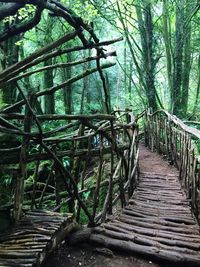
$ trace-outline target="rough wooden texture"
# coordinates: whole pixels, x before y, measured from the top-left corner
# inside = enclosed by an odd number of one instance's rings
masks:
[[[7,148],[5,144],[0,145],[0,164],[6,165],[8,164],[21,163],[20,168],[21,172],[17,177],[15,196],[15,203],[10,203],[9,208],[14,207],[14,212],[16,220],[20,219],[22,209],[23,205],[30,204],[30,199],[23,202],[24,196],[32,195],[31,208],[38,208],[37,204],[39,203],[39,207],[44,207],[44,201],[52,200],[56,200],[53,209],[55,211],[59,210],[64,203],[68,203],[72,213],[76,204],[77,209],[76,218],[79,222],[81,209],[84,211],[91,226],[103,220],[107,213],[112,211],[112,207],[120,199],[123,207],[126,201],[125,194],[127,187],[131,193],[137,180],[138,166],[138,141],[137,134],[138,130],[133,115],[125,111],[120,115],[120,119],[112,115],[104,114],[95,114],[88,116],[82,114],[78,115],[55,115],[50,114],[46,117],[40,118],[43,120],[71,120],[73,121],[45,132],[40,120],[31,106],[29,100],[20,89],[19,89],[26,103],[30,116],[34,121],[31,125],[35,124],[38,128],[38,132],[32,133],[29,128],[26,132],[20,129],[22,125],[18,127],[11,122],[7,121],[8,118],[13,119],[19,119],[22,123],[25,118],[23,114],[1,114],[0,119],[0,132],[2,127],[3,131],[7,134],[11,130],[17,134],[22,133],[23,139],[28,141],[29,146],[26,148],[19,143],[17,147]],[[34,173],[34,185],[28,192],[24,186],[26,171],[26,165],[32,161],[37,161]],[[102,212],[96,214],[100,207],[99,197],[102,192],[102,183],[101,179],[107,171],[109,165],[110,170],[110,174],[107,179],[109,188]],[[39,168],[47,158],[52,161],[52,165],[49,175],[47,170],[47,174],[43,179],[45,185],[39,197],[39,189],[36,195],[36,190],[40,185],[40,173]],[[93,206],[90,211],[87,202],[88,202],[83,193],[88,191],[95,192]],[[93,175],[98,178],[95,187],[88,189],[88,183],[84,182]],[[57,192],[64,188],[57,189],[57,177],[59,177],[60,183],[65,186],[65,192]],[[70,166],[64,166],[63,157],[70,157]],[[54,193],[49,195],[46,189],[53,185],[55,188]],[[26,156],[22,163],[20,159],[20,151],[24,152]],[[49,183],[50,180],[54,181],[51,186]],[[131,148],[131,157],[129,157],[129,151]],[[111,155],[109,160],[107,154]],[[36,153],[34,147],[37,146]],[[102,168],[104,164],[106,167]]]
[[[28,212],[16,227],[13,228],[10,232],[6,233],[0,235],[0,267],[12,267],[10,266],[25,267],[40,266],[41,264],[49,253],[56,249],[75,226],[72,222],[72,216],[69,214],[65,216],[58,213],[53,212],[41,211],[35,211],[33,212]]]
[[[191,204],[194,212],[200,223],[200,193],[199,195],[200,187],[199,181],[200,173],[200,168],[199,151],[198,144],[200,137],[200,131],[197,129],[188,126],[175,116],[170,114],[164,110],[160,110],[152,113],[147,112],[145,116],[145,142],[148,147],[153,151],[155,150],[164,155],[168,160],[172,164],[179,170],[179,177],[187,192],[187,197],[191,199]]]
[[[93,228],[92,232],[90,236],[90,241],[95,242],[107,247],[148,256],[154,258],[162,259],[192,266],[200,266],[200,240],[199,227],[192,212],[184,191],[181,187],[178,176],[161,174],[149,173],[141,173],[138,186],[127,206],[120,213],[100,226]]]

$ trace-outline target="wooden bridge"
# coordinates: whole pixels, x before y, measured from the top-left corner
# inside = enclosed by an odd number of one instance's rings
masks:
[[[16,261],[17,266],[32,266],[39,265],[52,249],[52,237],[57,240],[55,248],[70,233],[66,228],[69,222],[61,215],[51,213],[64,209],[69,213],[73,213],[75,222],[87,223],[92,228],[89,232],[90,241],[106,246],[156,258],[200,266],[200,239],[198,222],[200,209],[200,167],[199,148],[200,132],[187,126],[176,117],[163,110],[151,114],[146,111],[135,117],[131,111],[116,111],[111,115],[93,115],[89,116],[77,115],[41,115],[34,118],[40,132],[21,131],[10,121],[15,120],[27,123],[33,115],[31,110],[26,117],[20,114],[1,114],[2,129],[10,133],[21,135],[23,138],[21,146],[14,148],[0,148],[1,156],[0,162],[8,172],[10,164],[19,164],[19,168],[13,176],[16,176],[14,202],[6,207],[12,211],[17,225],[13,233],[5,233],[0,237],[2,241],[0,248],[0,266],[13,266],[12,262]],[[55,228],[53,223],[39,227],[50,232],[46,241],[31,254],[35,258],[32,262],[26,261],[27,257],[23,252],[26,242],[18,242],[17,233],[21,233],[21,223],[23,214],[31,218],[35,213],[27,212],[27,207],[32,210],[47,209],[51,211],[49,216],[55,216]],[[173,164],[177,169],[177,176],[166,173],[140,172],[139,163],[139,142],[140,138],[153,151],[159,152],[166,159],[166,163]],[[67,120],[72,122],[50,131],[42,131],[42,122],[46,120]],[[26,171],[29,163],[36,161],[36,168],[32,174],[34,186],[30,189],[23,186],[28,177]],[[40,167],[42,162],[46,162],[50,167],[41,191],[39,190],[40,178]],[[23,234],[36,235],[35,231],[27,232],[29,225]],[[59,225],[63,225],[63,221],[66,222],[59,232]],[[14,245],[13,250],[10,244],[10,239]],[[53,192],[48,191],[53,187]],[[36,244],[30,244],[30,248]]]
[[[17,226],[13,227],[10,231],[0,235],[0,267],[14,266],[18,267],[23,266],[29,267],[34,266],[40,266],[44,260],[46,256],[54,250],[62,242],[64,237],[69,233],[73,224],[72,221],[72,216],[64,216],[60,214],[54,212],[36,211],[29,211],[21,220]]]
[[[191,207],[183,189],[182,189],[177,176],[165,174],[153,173],[140,173],[139,183],[136,190],[126,206],[121,212],[97,227],[93,228],[89,237],[91,241],[109,248],[129,252],[132,254],[141,254],[147,257],[167,260],[171,262],[176,262],[193,266],[199,266],[200,262],[200,242],[199,227],[195,218],[191,211]]]

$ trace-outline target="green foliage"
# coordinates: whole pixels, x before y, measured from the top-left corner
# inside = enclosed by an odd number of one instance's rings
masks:
[[[65,213],[69,212],[67,203],[63,203],[60,209],[61,214],[62,213]]]
[[[24,7],[19,9],[16,15],[12,16],[10,16],[6,17],[3,21],[5,23],[9,22],[10,24],[13,23],[17,18],[20,21],[27,19],[29,19],[31,15],[35,13],[36,8],[35,6],[30,4],[26,4]]]
[[[65,121],[61,121],[57,120],[58,121],[45,121],[42,125],[44,131],[46,132],[54,130],[56,128],[66,125]]]
[[[83,225],[87,225],[88,223],[88,218],[85,214],[85,213],[81,208],[80,215],[80,223]],[[88,210],[90,213],[91,215],[92,211],[92,208],[88,206]]]
[[[19,8],[18,15],[18,19],[20,19],[20,20],[28,18],[31,14],[33,14],[36,9],[36,8],[35,6],[30,4],[26,4],[25,7],[24,7],[20,9]]]
[[[3,98],[3,93],[1,89],[0,92],[0,109],[5,107],[5,106],[8,104],[4,103]]]
[[[98,12],[94,6],[89,2],[91,1],[85,0],[82,1],[78,0],[74,0],[72,5],[71,0],[63,0],[62,2],[68,6],[72,8],[73,8],[73,12],[75,12],[77,16],[79,16],[83,18],[87,21],[93,21],[97,16]]]
[[[15,45],[20,46],[21,46],[25,43],[24,42],[23,40],[20,40],[16,42]]]
[[[4,176],[0,179],[2,179],[2,184],[7,186],[11,185],[12,181],[12,177],[8,174],[4,174],[6,175],[2,175]]]
[[[63,164],[65,167],[69,167],[70,165],[70,158],[68,157],[64,157],[62,158]]]
[[[11,202],[13,192],[14,188],[14,186],[13,175],[11,173],[7,173],[4,171],[0,171],[0,206],[4,205]]]

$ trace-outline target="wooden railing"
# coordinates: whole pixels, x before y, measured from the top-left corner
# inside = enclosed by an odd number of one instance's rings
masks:
[[[160,110],[154,113],[146,112],[142,114],[144,121],[144,130],[145,142],[152,150],[156,150],[165,156],[170,164],[174,164],[178,168],[179,172],[179,176],[186,190],[188,198],[190,199],[192,207],[195,212],[198,219],[200,219],[199,215],[200,213],[200,131],[194,128],[192,128],[183,123],[180,119],[164,110]]]
[[[19,220],[24,206],[32,209],[39,208],[47,208],[55,211],[62,210],[74,213],[77,221],[84,217],[84,223],[88,222],[92,225],[105,221],[106,215],[113,213],[113,207],[119,200],[122,207],[126,204],[127,200],[132,194],[137,181],[138,173],[138,158],[139,154],[138,145],[138,126],[136,125],[134,116],[129,112],[116,111],[111,115],[102,115],[98,114],[86,116],[84,115],[38,115],[33,119],[31,112],[25,116],[21,114],[1,114],[1,132],[16,136],[17,134],[22,143],[15,147],[0,147],[1,156],[0,163],[8,173],[12,166],[16,171],[13,177],[16,188],[14,195],[14,203],[10,205],[14,211],[15,220]],[[59,121],[63,121],[62,126],[55,127],[45,131],[45,126]],[[41,178],[41,166],[45,166],[46,170]],[[31,181],[31,187],[27,191],[27,186],[24,185]]]

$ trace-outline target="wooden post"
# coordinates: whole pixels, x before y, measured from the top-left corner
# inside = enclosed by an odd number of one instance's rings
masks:
[[[16,188],[15,192],[14,203],[13,216],[16,223],[19,221],[22,215],[22,209],[24,197],[24,181],[26,180],[27,174],[27,157],[29,145],[29,137],[23,137],[23,138],[20,155],[20,166],[21,174],[17,177]],[[28,107],[26,109],[26,115],[24,121],[24,131],[26,132],[30,132],[31,128],[32,119],[32,115]]]
[[[100,154],[99,161],[98,172],[96,184],[94,195],[93,204],[93,219],[95,219],[97,207],[98,207],[99,199],[100,186],[101,182],[103,166],[103,138],[101,134],[100,149]]]
[[[112,214],[112,210],[113,194],[113,181],[114,167],[114,163],[115,147],[115,142],[112,142],[111,147],[112,147],[111,152],[111,164],[110,175],[109,186],[108,190],[109,192],[109,196],[108,213],[111,214]],[[112,140],[115,140],[115,135],[113,122],[111,120],[110,122],[111,128],[111,132]]]

